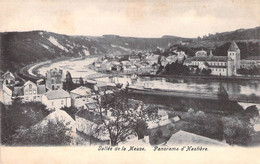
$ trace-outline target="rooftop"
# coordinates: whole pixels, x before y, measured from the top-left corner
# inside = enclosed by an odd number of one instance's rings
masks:
[[[72,93],[83,96],[90,94],[91,94],[91,89],[88,88],[83,86],[81,86],[71,91],[71,93]]]
[[[87,110],[81,109],[83,110],[79,110],[76,114],[77,116],[85,119],[89,121],[93,122],[97,124],[101,124],[102,123],[102,119],[101,119],[100,115],[93,112],[91,112]]]
[[[228,50],[229,51],[238,51],[239,49],[235,41],[232,41],[232,42]]]
[[[51,90],[49,91],[45,94],[46,96],[49,100],[56,99],[65,98],[69,98],[70,96],[70,94],[64,90]]]
[[[202,145],[200,144],[207,145],[216,145],[221,146],[225,146],[229,145],[223,142],[219,141],[209,138],[195,134],[180,130],[180,131],[176,132],[178,133],[173,134],[166,144],[168,146],[181,144],[185,144]]]

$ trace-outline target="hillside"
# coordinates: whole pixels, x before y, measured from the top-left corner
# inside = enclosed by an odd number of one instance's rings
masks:
[[[240,29],[235,31],[220,33],[213,35],[204,36],[203,38],[185,38],[168,35],[166,35],[160,38],[146,38],[124,37],[116,35],[90,36],[71,36],[42,31],[18,32],[10,32],[0,33],[0,70],[5,71],[7,70],[14,71],[26,65],[36,62],[63,57],[75,57],[91,55],[99,55],[114,54],[119,55],[130,54],[136,51],[143,50],[151,51],[160,53],[160,50],[165,49],[164,53],[170,52],[174,49],[184,50],[189,56],[193,56],[197,50],[204,49],[208,51],[213,49],[213,53],[217,55],[226,55],[226,51],[229,46],[231,40],[235,40],[241,50],[241,55],[243,59],[249,56],[260,56],[260,27],[250,29]]]
[[[100,37],[78,36],[70,36],[58,34],[50,32],[42,31],[33,31],[31,32],[14,32],[0,33],[1,59],[1,70],[5,71],[8,69],[14,71],[21,67],[31,63],[53,59],[61,57],[77,57],[81,56],[94,55],[117,54],[119,55],[124,54],[129,54],[133,51],[144,50],[153,50],[158,47],[165,48],[182,40],[187,40],[187,39],[178,37],[164,38],[144,38],[124,37],[113,35],[104,35]]]
[[[213,53],[213,54],[218,56],[222,56],[227,55],[227,51],[230,45],[231,41],[235,40],[237,44],[241,51],[241,58],[244,59],[250,56],[260,56],[260,27],[255,27],[257,28],[245,29],[241,29],[233,31],[213,34],[215,35],[209,34],[209,35],[202,38],[193,39],[193,40],[183,45],[184,44],[178,44],[174,45],[167,49],[166,48],[166,52],[171,50],[174,49],[178,49],[183,51],[190,56],[194,56],[195,52],[202,49],[206,50],[208,53],[211,49]]]

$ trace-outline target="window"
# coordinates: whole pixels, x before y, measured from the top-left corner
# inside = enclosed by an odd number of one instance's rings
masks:
[[[36,94],[36,90],[33,90],[33,93]]]
[[[28,101],[28,97],[25,97],[25,101]]]
[[[36,100],[36,96],[33,96],[33,99]]]
[[[28,94],[28,91],[26,89],[25,94]]]
[[[32,94],[32,91],[30,89],[29,93]]]
[[[61,100],[61,104],[62,106],[64,102],[62,101],[64,100]]]
[[[32,89],[32,84],[29,84],[29,89]]]

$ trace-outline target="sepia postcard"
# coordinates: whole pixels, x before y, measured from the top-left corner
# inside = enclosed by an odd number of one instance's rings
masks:
[[[18,0],[0,0],[0,128],[0,163],[4,164],[23,163],[27,164],[54,163],[70,164],[75,163],[215,163],[229,164],[234,163],[259,163],[258,155],[260,148],[260,0],[254,0],[144,0]]]

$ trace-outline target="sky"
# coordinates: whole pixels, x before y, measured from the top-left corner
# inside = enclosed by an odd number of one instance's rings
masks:
[[[194,37],[206,35],[212,33],[230,31],[242,28],[252,28],[260,26],[260,0],[218,0],[214,1],[208,0],[108,0],[25,0],[0,0],[0,32],[42,30],[54,32],[62,34],[75,35],[100,36],[106,34],[113,34],[122,36],[145,37],[161,37],[164,35],[170,35],[186,37]]]

